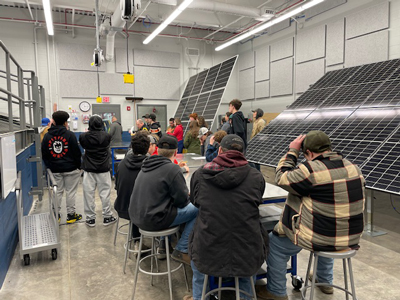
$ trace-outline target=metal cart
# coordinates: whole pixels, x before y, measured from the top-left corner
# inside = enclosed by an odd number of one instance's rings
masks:
[[[57,186],[53,175],[50,170],[47,170],[47,176],[49,196],[49,212],[23,216],[23,206],[21,180],[21,172],[18,173],[18,178],[16,182],[16,191],[18,220],[18,227],[20,246],[20,256],[24,261],[25,266],[30,264],[30,254],[47,250],[51,250],[51,255],[53,260],[57,260],[57,254],[60,247],[60,242],[58,218],[58,204],[56,200]]]

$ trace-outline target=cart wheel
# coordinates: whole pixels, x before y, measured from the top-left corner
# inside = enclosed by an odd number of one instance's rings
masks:
[[[300,276],[296,275],[292,275],[292,283],[293,287],[297,290],[300,290],[301,289],[304,282],[302,278]]]
[[[57,249],[52,249],[51,255],[53,260],[56,260],[57,258]]]
[[[25,266],[30,265],[30,258],[29,254],[25,254],[23,258],[24,260],[24,264],[27,265]]]

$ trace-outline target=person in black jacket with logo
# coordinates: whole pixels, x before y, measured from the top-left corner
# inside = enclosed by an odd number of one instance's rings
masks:
[[[239,111],[242,105],[241,101],[237,99],[233,99],[229,104],[229,111],[231,114],[230,118],[231,122],[231,129],[230,134],[235,134],[242,138],[244,142],[244,153],[246,152],[247,146],[247,121],[245,117],[241,111]]]
[[[85,151],[83,158],[82,167],[84,171],[83,181],[84,207],[86,218],[86,225],[94,228],[96,215],[95,210],[95,191],[97,186],[100,198],[102,202],[103,225],[107,226],[117,221],[112,215],[110,198],[111,186],[111,178],[109,170],[111,136],[104,131],[102,119],[98,115],[94,115],[89,120],[89,131],[81,134],[79,138],[80,144]]]
[[[161,139],[162,135],[161,126],[159,122],[156,122],[156,115],[152,113],[150,114],[149,115],[149,121],[150,121],[149,125],[150,131],[152,134],[157,134]]]
[[[82,218],[82,215],[76,213],[76,209],[75,205],[76,201],[76,194],[80,177],[81,153],[75,134],[67,129],[68,125],[69,114],[64,111],[58,111],[52,114],[52,118],[55,124],[48,129],[48,133],[44,137],[41,145],[42,151],[42,157],[45,164],[52,172],[57,184],[57,196],[59,211],[61,210],[61,203],[64,191],[64,189],[66,193],[67,223],[73,223]],[[60,213],[59,215],[59,222],[60,220]]]

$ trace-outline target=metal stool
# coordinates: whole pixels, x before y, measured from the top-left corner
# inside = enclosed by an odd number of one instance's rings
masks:
[[[173,300],[172,289],[172,279],[171,274],[176,271],[183,267],[184,274],[187,291],[189,291],[189,287],[185,267],[183,263],[180,263],[178,267],[172,270],[171,271],[170,259],[171,261],[169,250],[169,235],[177,234],[179,231],[179,226],[160,231],[147,231],[140,229],[138,230],[141,234],[138,254],[135,271],[134,286],[132,300],[134,299],[135,295],[136,288],[138,276],[139,272],[146,274],[151,275],[151,280],[150,282],[153,286],[153,276],[168,275],[168,279],[170,296],[170,300]],[[167,268],[167,272],[158,272],[158,268],[157,259],[158,254],[156,253],[154,245],[154,241],[156,237],[165,237],[166,252]],[[152,245],[151,254],[141,259],[141,251],[143,244],[143,239],[146,237],[152,237]],[[151,271],[149,272],[142,269],[140,265],[144,260],[151,258]],[[153,272],[153,261],[154,257],[156,260],[157,268],[157,272]]]
[[[218,291],[218,299],[221,299],[221,291],[226,290],[236,291],[236,300],[240,300],[240,292],[247,295],[248,296],[253,297],[254,300],[258,300],[257,299],[254,282],[253,277],[250,277],[253,295],[250,295],[250,294],[239,289],[239,277],[234,277],[235,281],[235,287],[221,287],[222,285],[222,277],[219,277],[218,282],[218,288],[212,290],[207,293],[206,292],[208,283],[209,275],[205,274],[204,283],[203,285],[202,296],[201,300],[205,300],[209,295]]]
[[[307,289],[311,287],[311,294],[309,299],[313,300],[315,286],[330,286],[334,288],[340,289],[346,293],[346,300],[349,300],[349,295],[351,295],[354,300],[356,300],[356,295],[353,275],[352,268],[351,257],[356,255],[356,250],[343,250],[345,251],[331,252],[311,252],[310,255],[305,284],[304,288],[301,293],[302,293],[302,299],[304,300],[306,296]],[[316,275],[317,271],[318,257],[322,257],[336,259],[343,259],[343,264],[344,278],[345,288],[335,285],[327,283],[316,283]],[[315,257],[313,269],[313,276],[312,280],[311,285],[308,285],[308,279],[313,259],[313,255]],[[349,270],[351,289],[351,293],[348,288],[347,272],[346,261],[347,259]]]
[[[116,241],[117,235],[118,233],[123,235],[127,235],[129,233],[121,231],[122,228],[129,225],[129,222],[120,226],[119,227],[119,223],[120,217],[118,217],[117,219],[116,230],[115,228],[114,242],[114,246],[116,246]]]

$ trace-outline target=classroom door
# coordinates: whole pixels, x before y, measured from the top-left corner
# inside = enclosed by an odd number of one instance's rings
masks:
[[[156,115],[156,121],[160,123],[162,131],[163,132],[165,132],[168,126],[167,111],[167,106],[165,105],[146,105],[138,104],[137,107],[137,119],[142,119],[142,116],[153,113]]]
[[[111,121],[112,117],[115,116],[122,125],[121,118],[121,109],[119,104],[93,104],[92,107],[92,111],[93,115],[97,114],[98,115],[104,120],[102,121],[109,120],[111,124]]]

